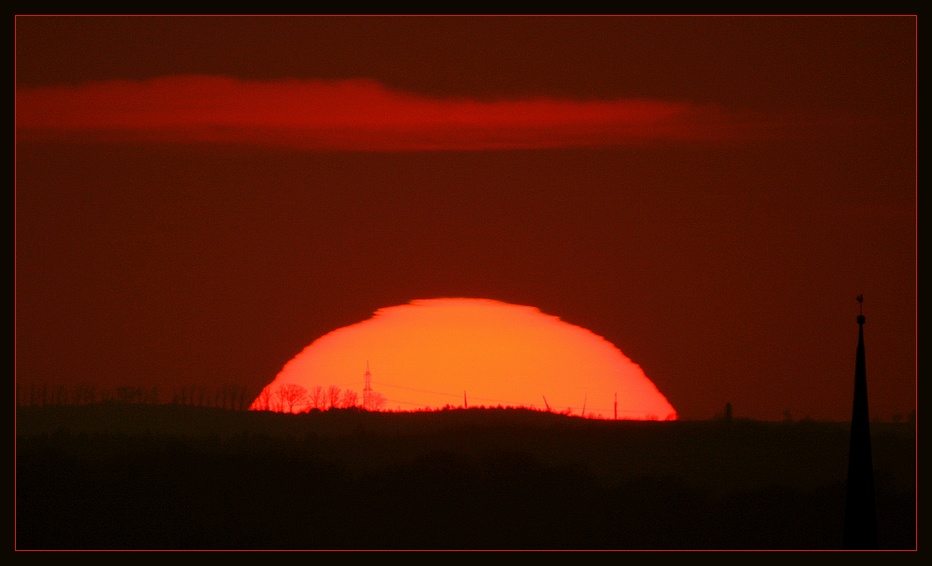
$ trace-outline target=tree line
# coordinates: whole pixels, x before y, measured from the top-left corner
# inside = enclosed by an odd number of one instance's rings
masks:
[[[344,390],[334,384],[327,387],[317,385],[309,389],[294,383],[285,383],[275,387],[267,386],[261,391],[250,407],[251,410],[262,410],[293,413],[306,412],[313,410],[344,409],[358,408],[377,412],[385,407],[387,400],[381,393],[371,391],[364,393],[361,399],[356,391],[349,389]]]
[[[375,411],[383,409],[388,402],[382,393],[371,391],[362,396],[352,389],[344,390],[335,385],[307,388],[291,383],[275,387],[266,387],[256,395],[247,386],[230,384],[219,386],[191,385],[175,387],[167,391],[158,387],[121,386],[108,388],[85,384],[66,385],[41,382],[16,382],[16,402],[19,407],[74,406],[105,403],[114,404],[167,404],[238,410],[254,410],[296,413],[314,410],[343,409],[357,408]]]
[[[193,385],[175,387],[167,391],[156,386],[146,387],[127,385],[108,388],[85,384],[66,385],[43,382],[18,382],[16,384],[16,404],[23,407],[60,406],[75,406],[105,403],[118,404],[166,404],[195,406],[236,410],[247,410],[254,397],[246,386],[231,384],[219,386]]]

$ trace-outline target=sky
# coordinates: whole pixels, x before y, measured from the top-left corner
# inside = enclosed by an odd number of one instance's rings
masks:
[[[243,386],[256,395],[300,350],[332,330],[366,320],[377,310],[421,299],[467,296],[529,306],[605,338],[641,367],[683,419],[713,419],[730,402],[735,418],[848,420],[851,414],[859,295],[863,295],[869,404],[872,420],[891,420],[915,410],[917,353],[916,16],[23,16],[15,17],[15,366],[17,383],[157,387],[165,398],[184,385]]]

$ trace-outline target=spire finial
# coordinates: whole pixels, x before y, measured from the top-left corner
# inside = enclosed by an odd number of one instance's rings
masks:
[[[866,320],[863,314],[863,294],[859,294],[856,298],[859,305],[859,314],[857,318],[858,324],[864,324],[865,320]]]

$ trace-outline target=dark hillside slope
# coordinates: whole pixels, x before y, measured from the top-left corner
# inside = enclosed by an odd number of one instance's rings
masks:
[[[475,409],[402,414],[335,411],[297,415],[155,405],[103,405],[76,407],[22,407],[17,412],[16,536],[18,549],[838,549],[841,542],[848,435],[847,423],[726,421],[665,422],[599,421],[514,409]],[[915,431],[912,425],[879,423],[872,427],[880,543],[886,549],[915,549]]]

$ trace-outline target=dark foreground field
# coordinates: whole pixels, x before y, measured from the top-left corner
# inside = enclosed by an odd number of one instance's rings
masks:
[[[727,421],[659,422],[598,421],[522,410],[478,409],[401,414],[342,411],[292,415],[159,405],[102,405],[75,407],[22,407],[17,410],[16,465],[16,549],[269,549],[382,550],[395,549],[644,550],[667,549],[840,549],[842,538],[848,442],[848,423]],[[879,543],[882,549],[916,549],[916,452],[914,424],[872,424]]]

